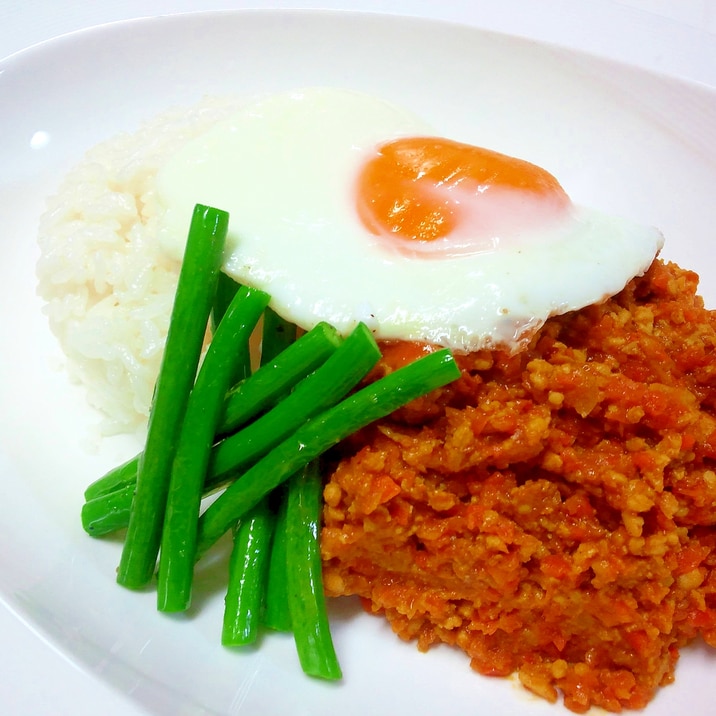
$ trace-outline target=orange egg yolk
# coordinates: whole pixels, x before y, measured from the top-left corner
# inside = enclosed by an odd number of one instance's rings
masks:
[[[461,237],[460,245],[471,251],[493,250],[498,243],[531,229],[543,226],[563,215],[570,205],[570,200],[558,181],[547,171],[529,162],[486,149],[442,138],[424,137],[408,137],[382,144],[360,170],[356,189],[358,214],[363,224],[372,234],[388,237],[415,248],[415,242],[449,241],[453,237]]]

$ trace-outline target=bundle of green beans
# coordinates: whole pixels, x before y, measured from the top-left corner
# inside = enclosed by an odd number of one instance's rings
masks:
[[[355,388],[379,360],[380,350],[367,326],[359,323],[345,339],[324,322],[297,338],[296,328],[268,308],[270,297],[262,291],[234,284],[220,269],[228,225],[228,213],[198,204],[193,214],[143,451],[91,484],[86,490],[81,522],[87,533],[96,537],[127,529],[116,579],[122,586],[141,590],[157,577],[157,609],[169,612],[184,611],[190,607],[195,564],[224,533],[233,533],[221,643],[236,647],[256,642],[260,626],[293,632],[301,666],[307,674],[328,679],[340,678],[341,672],[330,635],[322,582],[319,538],[322,503],[321,455],[346,437],[410,401],[459,377],[459,371],[449,350],[437,350],[361,388]],[[249,338],[263,318],[260,367],[251,372]],[[202,360],[204,337],[210,324],[213,337]],[[204,497],[221,492],[204,510]]]

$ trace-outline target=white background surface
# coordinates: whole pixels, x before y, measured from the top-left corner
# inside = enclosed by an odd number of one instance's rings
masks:
[[[264,3],[222,2],[106,0],[99,2],[64,2],[56,0],[3,0],[0,4],[0,58],[52,37],[91,25],[133,17],[198,10],[256,7],[321,7],[394,12],[463,21],[483,27],[576,47],[665,72],[687,77],[716,86],[716,3],[711,0],[624,0],[620,2],[593,0],[470,0],[358,2],[286,2]],[[139,714],[138,708],[74,666],[41,639],[12,612],[0,605],[0,712],[13,716],[48,714],[83,716],[87,714]],[[9,549],[6,535],[4,549]]]

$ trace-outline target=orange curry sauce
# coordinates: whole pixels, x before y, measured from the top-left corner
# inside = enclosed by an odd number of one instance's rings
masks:
[[[697,275],[657,260],[648,272],[607,302],[549,320],[522,353],[484,351],[459,357],[463,377],[455,383],[415,402],[342,444],[326,486],[322,544],[328,595],[360,595],[367,611],[386,616],[396,634],[424,650],[441,641],[463,649],[479,673],[503,677],[515,672],[525,687],[553,702],[562,693],[566,707],[579,713],[595,704],[611,711],[645,706],[658,688],[673,681],[679,648],[699,635],[716,648],[716,320],[696,295]],[[422,348],[393,344],[378,369],[384,373]]]

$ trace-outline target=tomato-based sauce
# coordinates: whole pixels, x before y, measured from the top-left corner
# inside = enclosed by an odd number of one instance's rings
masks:
[[[516,672],[524,687],[553,702],[562,694],[567,708],[580,713],[595,705],[611,711],[645,706],[660,686],[671,683],[680,648],[699,635],[716,648],[716,360],[716,312],[706,311],[696,293],[697,275],[657,260],[648,272],[605,303],[550,319],[521,353],[485,351],[459,356],[463,376],[456,383],[417,401],[344,443],[326,487],[322,544],[328,595],[360,595],[367,611],[384,615],[400,638],[415,640],[422,651],[441,641],[463,649],[477,672],[502,677]],[[421,349],[391,347],[379,369],[387,371]]]

